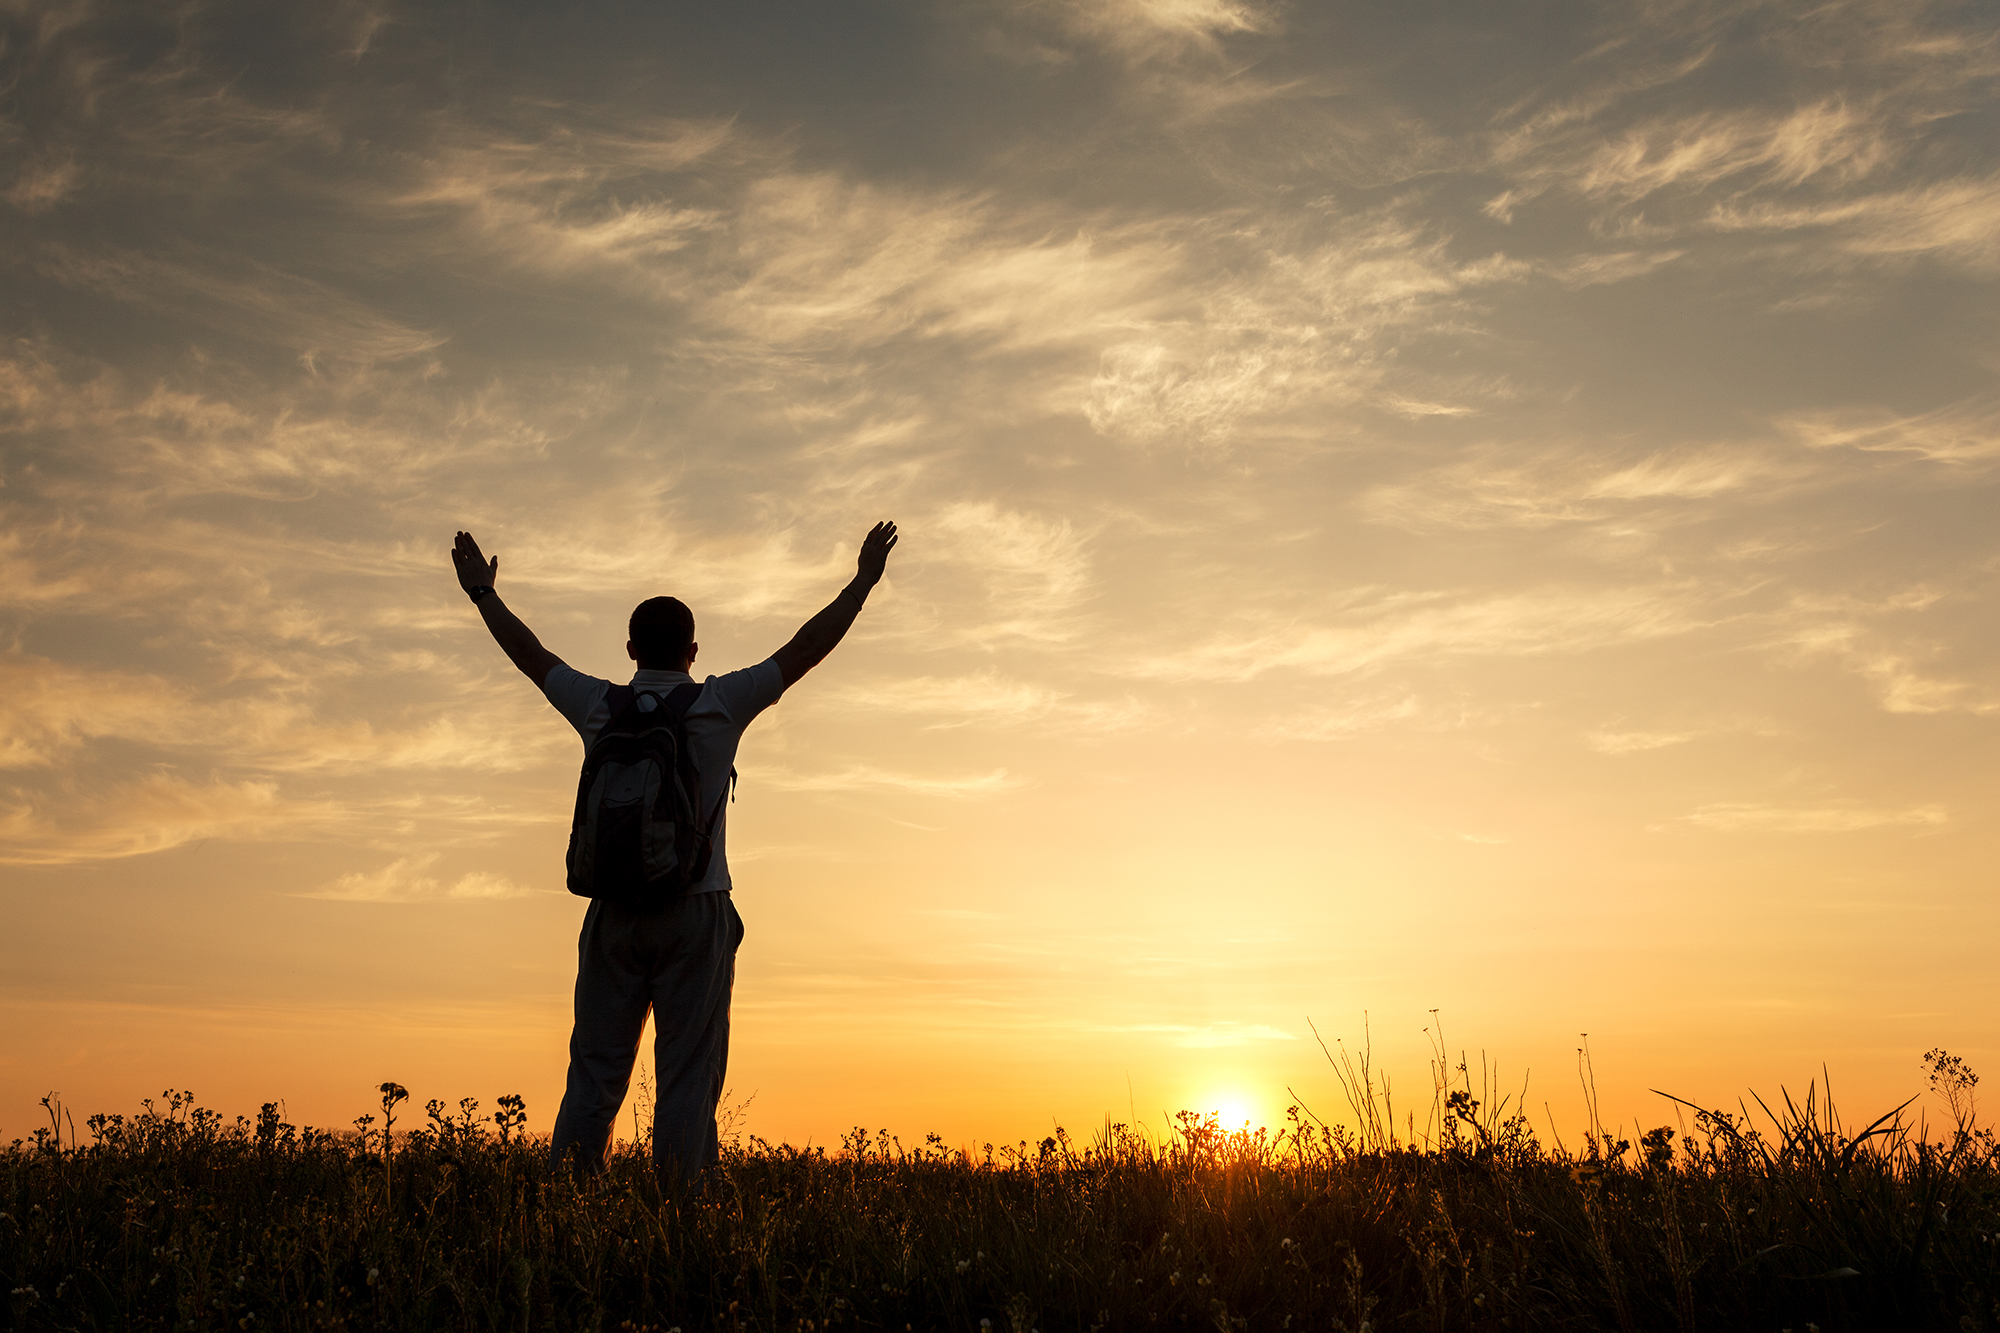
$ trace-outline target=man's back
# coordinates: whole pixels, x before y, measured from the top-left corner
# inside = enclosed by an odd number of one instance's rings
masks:
[[[731,778],[741,737],[754,718],[781,697],[786,683],[774,660],[769,659],[755,666],[708,678],[686,716],[685,729],[700,781],[697,809],[715,818],[711,857],[707,873],[690,891],[696,893],[727,891],[733,887],[726,858],[727,809]],[[610,716],[608,699],[611,683],[557,663],[542,683],[544,696],[576,729],[587,753]],[[663,692],[693,681],[685,671],[640,668],[629,682],[634,689],[653,688]]]

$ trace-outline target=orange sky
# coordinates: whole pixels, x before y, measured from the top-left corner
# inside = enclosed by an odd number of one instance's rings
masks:
[[[106,8],[31,4],[7,17],[0,131],[0,894],[0,1135],[26,1134],[52,1088],[82,1114],[184,1086],[231,1115],[282,1098],[296,1119],[343,1125],[392,1077],[423,1099],[522,1093],[544,1129],[560,1093],[579,901],[560,888],[575,734],[507,665],[456,588],[444,553],[461,526],[498,554],[508,601],[572,666],[616,674],[631,605],[666,591],[692,604],[708,670],[761,661],[841,585],[868,524],[892,516],[906,536],[850,640],[748,733],[730,847],[744,919],[730,1083],[751,1134],[828,1143],[855,1123],[980,1142],[1220,1105],[1264,1122],[1297,1095],[1328,1116],[1343,1104],[1312,1032],[1374,1046],[1420,1120],[1433,1009],[1453,1050],[1487,1051],[1542,1125],[1579,1126],[1578,1035],[1588,1031],[1607,1115],[1670,1121],[1654,1087],[1715,1104],[1822,1076],[1867,1119],[1920,1089],[1927,1047],[1992,1064],[1995,663],[2000,51],[1978,6],[1838,3],[1797,16],[1753,4],[1398,6],[1370,15],[1244,0],[610,9],[203,5],[166,24]]]

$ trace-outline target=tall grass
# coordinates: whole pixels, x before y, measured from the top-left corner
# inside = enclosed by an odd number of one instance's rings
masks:
[[[971,1153],[854,1130],[834,1152],[739,1140],[701,1191],[662,1197],[640,1148],[620,1150],[607,1177],[582,1184],[549,1171],[517,1097],[493,1114],[432,1102],[421,1128],[396,1129],[403,1089],[384,1084],[383,1113],[339,1134],[290,1125],[268,1104],[256,1119],[227,1121],[173,1092],[135,1117],[90,1116],[81,1135],[52,1097],[50,1126],[4,1152],[0,1234],[8,1327],[42,1329],[984,1329],[1443,1330],[1986,1329],[2000,1327],[2000,1148],[1972,1119],[1973,1073],[1941,1050],[1928,1058],[1954,1123],[1927,1136],[1906,1108],[1850,1128],[1821,1088],[1736,1112],[1686,1106],[1686,1132],[1664,1127],[1626,1140],[1594,1122],[1579,1149],[1541,1142],[1506,1098],[1489,1097],[1440,1053],[1427,1122],[1396,1114],[1372,1070],[1348,1061],[1354,1128],[1297,1107],[1281,1131],[1232,1132],[1190,1113],[1156,1136],[1119,1124]]]

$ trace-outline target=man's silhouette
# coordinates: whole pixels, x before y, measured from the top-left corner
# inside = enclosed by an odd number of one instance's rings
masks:
[[[656,1025],[654,1158],[663,1181],[692,1179],[719,1155],[714,1113],[723,1088],[735,954],[744,929],[732,901],[724,815],[737,745],[747,724],[837,646],[881,576],[897,535],[893,522],[875,524],[860,548],[856,578],[768,659],[752,667],[708,678],[685,718],[685,732],[700,774],[698,808],[717,818],[707,873],[685,894],[669,899],[592,898],[582,926],[567,1087],[552,1137],[551,1160],[558,1163],[573,1149],[587,1170],[601,1171],[609,1155],[613,1122],[625,1096],[649,1008]],[[587,751],[609,719],[610,682],[576,672],[545,647],[494,591],[499,558],[486,559],[470,533],[458,532],[452,556],[458,577],[502,650],[579,732]],[[697,654],[692,613],[674,597],[653,597],[632,612],[627,653],[638,665],[630,685],[663,693],[685,683]]]

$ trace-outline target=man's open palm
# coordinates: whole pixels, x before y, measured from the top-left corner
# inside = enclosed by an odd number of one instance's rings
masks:
[[[468,591],[479,586],[494,586],[497,578],[498,556],[488,561],[470,533],[461,531],[456,534],[452,557],[455,570],[462,588]]]
[[[898,540],[896,526],[891,520],[876,524],[865,539],[858,557],[858,575],[871,586],[880,580],[885,570],[888,554]]]

